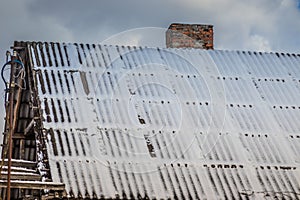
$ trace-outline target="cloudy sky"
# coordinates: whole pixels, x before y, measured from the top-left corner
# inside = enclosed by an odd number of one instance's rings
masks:
[[[5,52],[12,45],[14,40],[37,41],[54,41],[92,43],[124,43],[133,45],[164,46],[164,30],[173,22],[200,23],[213,24],[215,32],[215,49],[268,51],[300,53],[300,5],[299,0],[177,0],[153,0],[149,1],[143,0],[92,0],[86,1],[64,0],[28,0],[24,1],[10,0],[0,0],[0,62],[2,66],[5,60]],[[1,91],[0,126],[3,120],[3,85],[1,81],[0,87]]]

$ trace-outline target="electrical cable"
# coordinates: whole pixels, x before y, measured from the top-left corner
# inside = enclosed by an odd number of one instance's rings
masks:
[[[8,60],[11,54],[10,51],[6,51],[6,62],[8,62]]]
[[[6,84],[8,83],[5,79],[4,74],[5,68],[9,65],[13,63],[15,63],[19,64],[22,68],[23,70],[24,68],[24,67],[23,63],[19,60],[15,59],[16,60],[13,60],[6,62],[3,66],[1,70],[1,76],[3,81],[5,85],[5,102],[7,98],[8,85]],[[17,76],[18,76],[21,74],[19,73]]]
[[[4,72],[6,67],[10,64],[11,64],[11,61],[7,61],[9,62],[6,62],[3,66],[1,70],[1,76],[3,81],[5,85],[5,100],[4,98],[5,102],[7,99],[7,95],[8,87],[6,79],[5,81]]]

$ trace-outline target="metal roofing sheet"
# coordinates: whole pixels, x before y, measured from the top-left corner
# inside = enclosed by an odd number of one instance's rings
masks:
[[[121,197],[132,198],[153,198],[244,199],[261,198],[266,196],[300,198],[300,165],[300,105],[299,101],[300,85],[300,55],[288,54],[231,51],[210,51],[187,49],[169,49],[96,45],[47,43],[31,43],[29,47],[34,69],[36,73],[38,90],[42,108],[47,138],[47,149],[53,181],[66,183],[66,195],[70,197],[109,198]]]

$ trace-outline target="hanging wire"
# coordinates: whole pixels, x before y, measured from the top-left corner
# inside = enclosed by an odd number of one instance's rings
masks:
[[[7,100],[8,88],[8,82],[5,78],[4,73],[7,69],[6,68],[13,63],[19,64],[21,67],[21,68],[17,76],[14,77],[16,77],[20,76],[23,72],[24,74],[24,75],[21,76],[23,77],[21,77],[24,82],[25,79],[25,71],[24,66],[22,62],[22,61],[15,59],[16,60],[7,61],[3,66],[1,70],[1,76],[3,81],[5,85],[5,101]],[[22,89],[24,89],[23,87]]]
[[[25,74],[26,76],[25,71],[23,68],[22,71],[19,72],[18,76],[14,76],[17,78],[20,77],[23,83],[23,87],[20,87],[22,86],[17,83],[14,84],[16,85],[21,89],[25,90],[26,88]]]
[[[24,66],[23,68],[23,63],[21,66],[21,70],[20,68],[19,71],[17,75],[14,75],[14,78],[19,78],[20,77],[23,83],[24,87],[22,87],[17,83],[15,83],[18,87],[22,89],[26,89],[26,85],[25,76],[26,76]]]
[[[6,62],[8,62],[8,60],[11,54],[10,51],[6,51]]]
[[[5,103],[7,99],[8,84],[7,86],[7,82],[8,83],[5,78],[4,75],[4,71],[6,71],[6,67],[10,65],[8,64],[11,64],[11,61],[7,61],[9,62],[6,62],[3,66],[1,70],[1,76],[3,81],[5,85]]]

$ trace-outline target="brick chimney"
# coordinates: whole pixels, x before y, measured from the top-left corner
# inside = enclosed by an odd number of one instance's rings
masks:
[[[166,44],[167,48],[196,48],[209,50],[207,49],[213,49],[213,25],[191,24],[172,23],[169,27],[166,33]]]

